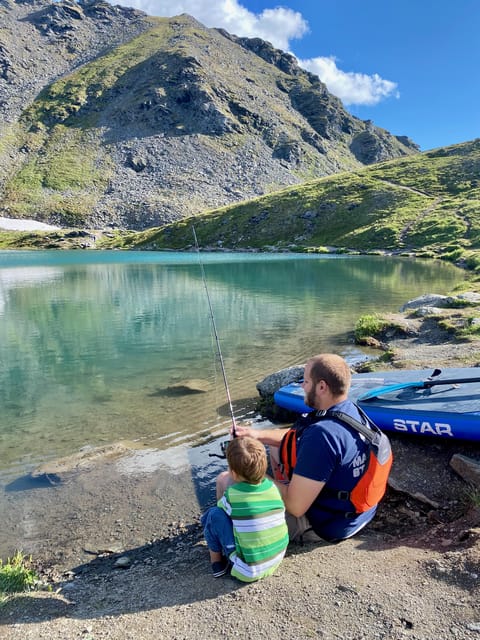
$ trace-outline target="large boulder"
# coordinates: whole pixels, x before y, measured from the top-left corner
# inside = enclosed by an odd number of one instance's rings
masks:
[[[261,397],[266,398],[273,395],[278,389],[292,382],[302,381],[304,373],[304,365],[298,365],[283,369],[265,377],[264,379],[256,384],[256,387]]]
[[[452,298],[448,296],[436,294],[425,294],[407,302],[401,307],[400,312],[403,312],[409,310],[427,307],[440,307],[444,308],[450,306]]]

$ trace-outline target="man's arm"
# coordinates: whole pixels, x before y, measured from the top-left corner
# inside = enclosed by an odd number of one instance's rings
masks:
[[[316,481],[293,473],[291,480],[287,485],[280,482],[274,482],[279,490],[287,511],[295,517],[299,517],[305,514],[320,492],[325,484],[323,481]],[[240,437],[245,436],[249,436],[255,438],[264,444],[276,447],[279,447],[284,435],[290,428],[280,429],[274,429],[258,430],[243,426],[238,425],[236,431],[236,435]]]
[[[281,429],[266,429],[264,430],[254,429],[240,425],[237,425],[236,430],[236,436],[241,437],[251,437],[258,440],[263,444],[273,446],[279,447],[284,434],[289,430],[289,428]]]
[[[305,514],[319,494],[326,482],[321,481],[316,481],[299,475],[294,473],[289,484],[285,484],[278,482],[275,483],[279,490],[287,511],[295,517],[299,517]]]

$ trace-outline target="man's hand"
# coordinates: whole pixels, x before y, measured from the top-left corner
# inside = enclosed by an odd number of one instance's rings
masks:
[[[258,440],[264,444],[278,447],[280,444],[284,434],[288,431],[288,428],[270,429],[256,429],[246,425],[236,425],[235,434],[238,437],[251,437]],[[230,432],[233,436],[233,426]]]
[[[246,425],[236,425],[235,430],[235,437],[250,437],[256,439],[260,439],[256,437],[259,432]],[[229,433],[233,436],[233,425]]]

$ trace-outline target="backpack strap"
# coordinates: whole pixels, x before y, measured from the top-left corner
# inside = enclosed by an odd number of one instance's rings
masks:
[[[360,415],[366,422],[362,422],[343,412],[327,410],[323,412],[323,417],[331,417],[348,425],[365,437],[370,443],[375,443],[382,434],[381,430],[379,428],[365,413],[361,408],[355,405]]]
[[[343,412],[327,410],[317,412],[320,419],[329,417],[337,420],[351,427],[363,436],[372,445],[378,445],[384,435],[380,429],[365,413],[361,408],[355,405],[360,415],[366,421],[364,423]],[[334,498],[343,501],[350,501],[351,491],[334,489],[327,486],[324,486],[320,494],[319,498]],[[356,511],[344,513],[346,518],[357,516]]]
[[[300,437],[306,428],[316,423],[319,419],[316,412],[310,412],[299,417],[291,428],[286,432],[281,441],[279,448],[279,456],[281,468],[284,476],[291,479],[292,473],[296,463],[297,453],[296,455],[297,441]]]

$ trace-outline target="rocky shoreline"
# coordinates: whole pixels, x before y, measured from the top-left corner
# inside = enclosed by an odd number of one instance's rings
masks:
[[[254,639],[281,635],[283,639],[334,638],[436,640],[445,636],[465,640],[480,637],[480,612],[477,595],[480,581],[480,509],[468,484],[449,465],[456,453],[480,460],[480,448],[474,443],[420,441],[397,436],[391,438],[395,456],[393,480],[374,522],[357,537],[337,545],[292,545],[276,576],[246,587],[228,577],[217,580],[210,577],[208,558],[198,521],[200,509],[190,473],[121,478],[112,464],[97,465],[75,482],[54,488],[47,502],[38,504],[38,518],[43,510],[48,527],[55,524],[58,531],[51,530],[36,560],[39,570],[54,590],[17,596],[0,609],[0,638],[21,639],[109,638],[146,640],[152,637],[192,639],[236,637]],[[375,364],[376,368],[448,366],[478,366],[478,333],[461,342],[441,327],[467,313],[450,307],[437,314],[417,313],[408,308],[394,319],[398,327],[400,317],[411,327],[408,333],[393,332],[388,342],[379,339],[381,354],[387,348],[392,360]],[[100,482],[106,483],[103,504],[89,503],[89,488]],[[70,501],[68,513],[57,511],[62,490]],[[212,478],[224,462],[211,460],[207,470]],[[208,458],[207,448],[198,454]],[[476,316],[471,306],[468,317]]]

